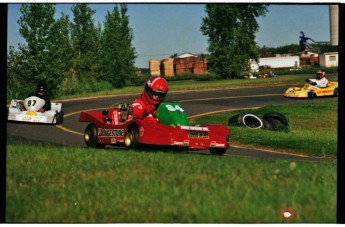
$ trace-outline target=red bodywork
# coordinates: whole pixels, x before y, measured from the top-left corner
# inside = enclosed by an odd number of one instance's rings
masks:
[[[85,112],[80,112],[79,121],[84,122],[89,122],[94,124],[97,130],[97,144],[112,145],[124,145],[125,137],[128,128],[136,127],[138,131],[138,141],[140,144],[163,145],[188,147],[189,149],[198,150],[202,150],[210,148],[214,148],[227,149],[229,146],[228,142],[229,130],[225,125],[217,124],[211,124],[200,126],[178,126],[174,127],[148,120],[134,119],[126,120],[122,122],[120,120],[118,125],[104,122],[105,116],[100,111],[89,111]],[[111,110],[119,111],[116,108]]]

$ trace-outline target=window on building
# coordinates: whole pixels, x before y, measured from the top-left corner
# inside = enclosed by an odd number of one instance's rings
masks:
[[[329,61],[336,61],[336,56],[329,56]]]

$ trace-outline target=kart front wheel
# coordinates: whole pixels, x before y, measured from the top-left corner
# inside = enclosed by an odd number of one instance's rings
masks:
[[[125,146],[129,148],[129,149],[133,149],[138,148],[139,144],[138,139],[138,129],[133,127],[128,129],[126,134],[125,137]]]
[[[227,149],[225,148],[209,148],[210,153],[214,155],[224,155],[222,154],[226,153]]]
[[[93,124],[89,124],[86,128],[84,134],[84,140],[87,147],[98,148],[103,148],[106,146],[103,144],[98,144],[97,141],[97,129],[95,125]]]

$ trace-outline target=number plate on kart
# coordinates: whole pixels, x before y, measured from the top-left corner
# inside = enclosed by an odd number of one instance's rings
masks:
[[[208,127],[191,126],[181,126],[181,129],[186,130],[203,131],[209,131]]]

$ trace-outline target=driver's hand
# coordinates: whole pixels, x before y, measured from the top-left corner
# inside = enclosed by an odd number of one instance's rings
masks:
[[[41,108],[41,109],[37,111],[43,113],[44,111],[45,113],[44,108]]]
[[[145,108],[145,112],[148,114],[155,114],[156,110],[155,106],[153,105],[147,105]]]

